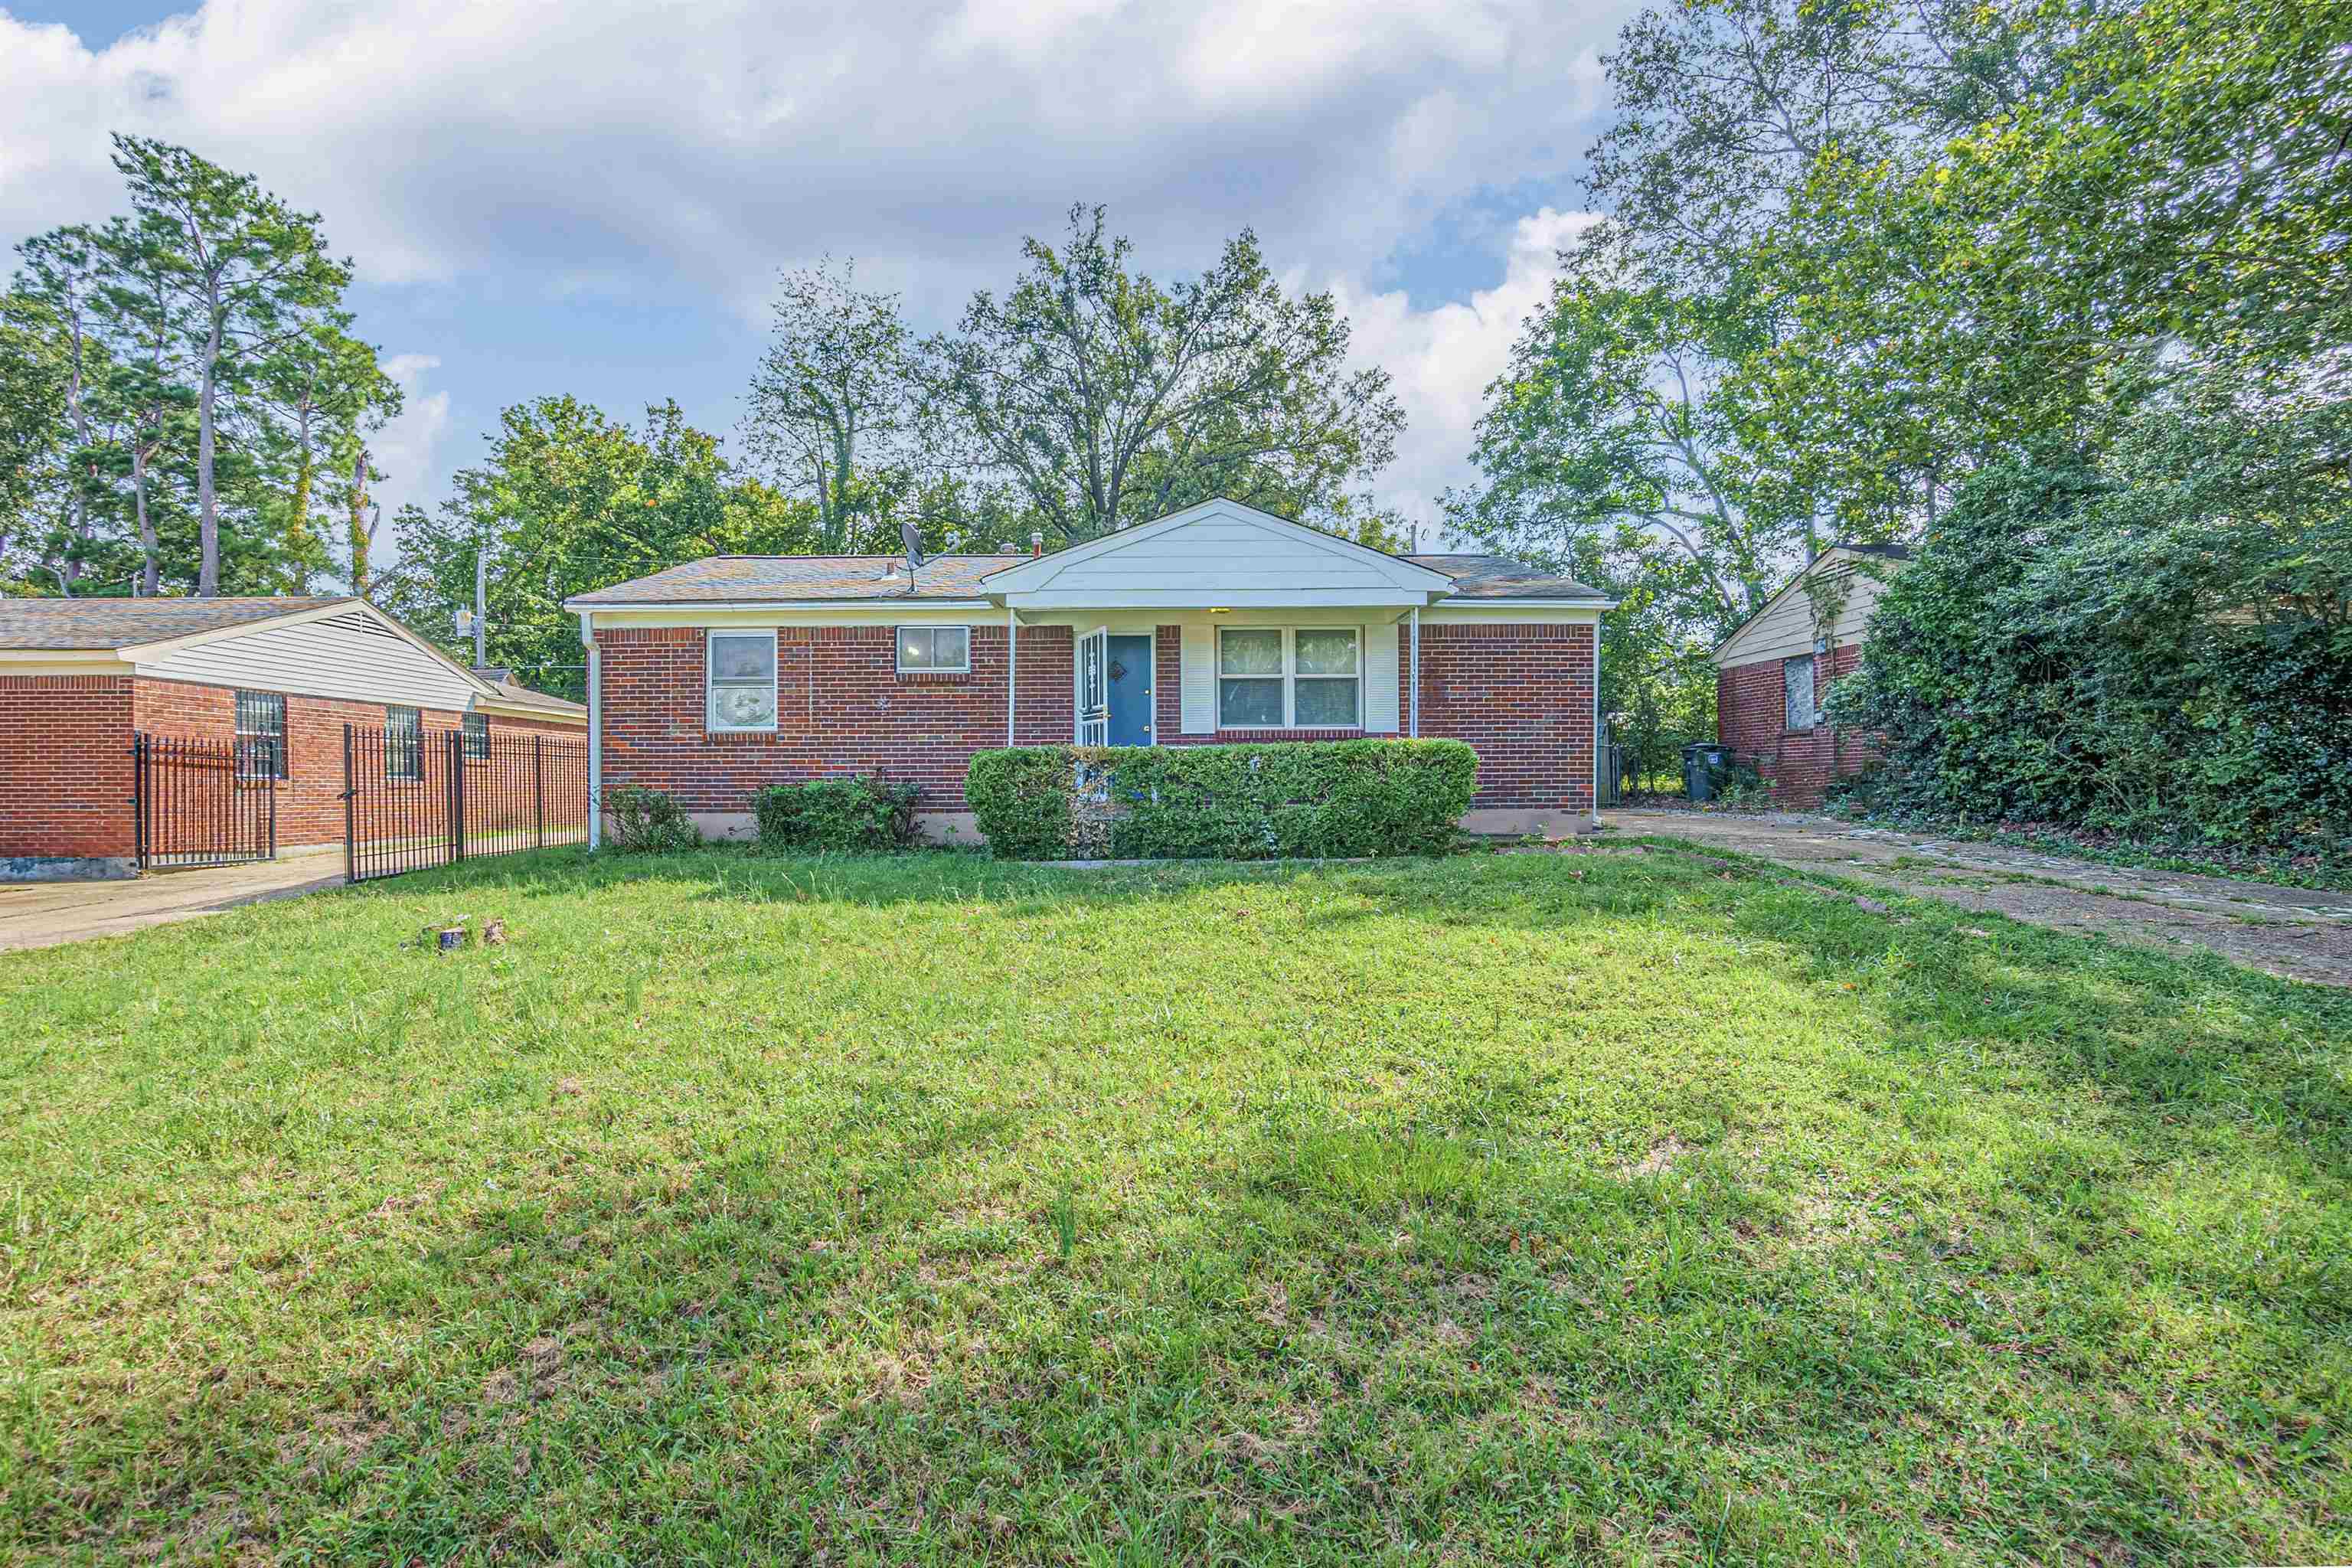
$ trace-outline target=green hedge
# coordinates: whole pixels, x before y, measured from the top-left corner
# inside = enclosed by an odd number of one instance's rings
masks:
[[[892,784],[877,775],[821,779],[770,786],[753,793],[753,804],[760,842],[763,848],[847,852],[878,852],[908,847],[916,839],[915,809],[920,788],[913,784]]]
[[[1370,741],[1125,748],[1036,747],[978,752],[970,764],[965,795],[994,854],[1012,858],[1326,858],[1440,853],[1454,844],[1456,820],[1468,809],[1475,786],[1476,753],[1459,741]]]

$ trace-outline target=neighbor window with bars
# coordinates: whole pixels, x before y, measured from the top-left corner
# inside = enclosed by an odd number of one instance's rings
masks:
[[[239,690],[235,693],[235,717],[239,775],[247,779],[287,779],[287,703],[283,694]]]
[[[486,760],[490,754],[488,722],[487,715],[477,713],[467,713],[461,716],[464,754],[468,760]]]
[[[1226,628],[1219,632],[1219,727],[1356,729],[1362,722],[1360,633],[1354,628]]]
[[[387,777],[401,780],[421,780],[424,775],[423,752],[423,731],[420,710],[413,706],[387,705],[385,727],[385,765]]]

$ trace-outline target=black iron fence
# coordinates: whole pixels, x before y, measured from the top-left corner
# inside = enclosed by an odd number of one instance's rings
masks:
[[[369,729],[346,725],[344,738],[346,870],[351,881],[378,879],[462,859],[586,840],[588,825],[586,744],[538,733]]]
[[[221,865],[272,858],[276,852],[277,794],[272,778],[274,757],[266,740],[220,742],[155,736],[138,731],[133,738],[133,806],[135,858],[139,870]]]

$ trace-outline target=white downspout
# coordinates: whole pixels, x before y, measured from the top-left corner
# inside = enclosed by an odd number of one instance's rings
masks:
[[[1008,603],[1007,607],[1007,718],[1006,746],[1010,748],[1017,745],[1017,612]]]
[[[593,635],[592,613],[583,610],[580,615],[583,639],[587,647],[589,730],[588,784],[588,847],[592,852],[600,847],[602,805],[601,774],[602,715],[601,710],[601,655]]]
[[[1411,673],[1409,700],[1409,731],[1411,738],[1418,739],[1420,735],[1421,686],[1421,664],[1420,647],[1421,608],[1416,605],[1410,611],[1410,629],[1409,633]]]

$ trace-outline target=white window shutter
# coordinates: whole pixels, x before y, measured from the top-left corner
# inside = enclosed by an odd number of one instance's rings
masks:
[[[1181,732],[1188,734],[1213,734],[1216,727],[1216,686],[1214,658],[1214,627],[1185,625],[1181,629]]]
[[[1367,629],[1365,645],[1363,729],[1369,733],[1393,733],[1401,731],[1399,680],[1399,626],[1393,622],[1374,625]]]

